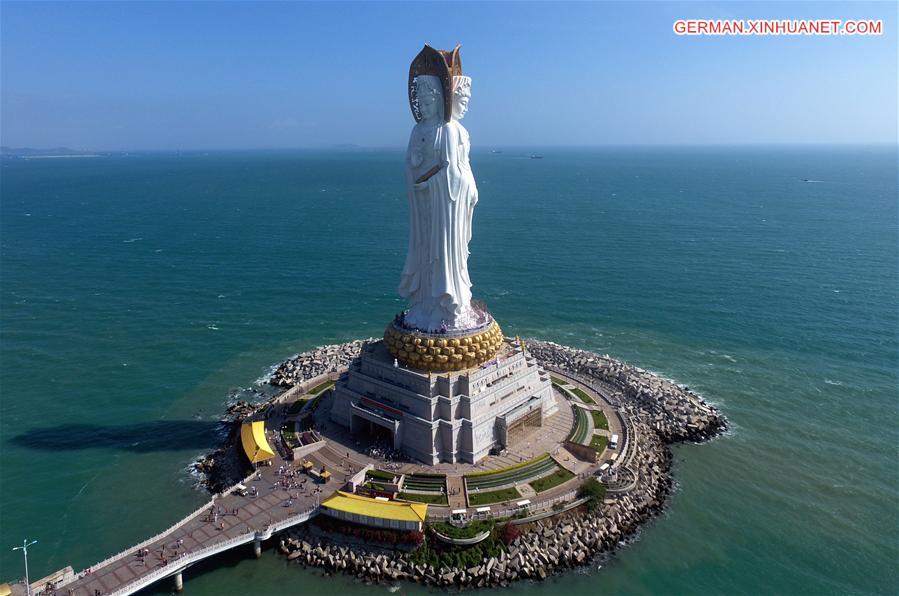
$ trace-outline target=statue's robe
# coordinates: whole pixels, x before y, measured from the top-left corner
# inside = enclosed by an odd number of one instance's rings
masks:
[[[471,284],[467,266],[473,209],[479,198],[469,162],[469,136],[465,128],[454,120],[434,128],[419,124],[414,128],[407,153],[407,181],[410,205],[410,227],[409,248],[399,289],[400,295],[409,299],[410,306],[405,322],[424,331],[437,331],[444,327],[457,328],[471,313]],[[416,190],[414,182],[435,165],[442,165],[441,169],[424,183],[425,188]]]

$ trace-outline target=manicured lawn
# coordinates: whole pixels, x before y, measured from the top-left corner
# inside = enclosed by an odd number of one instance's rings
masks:
[[[500,474],[528,466],[539,462],[545,459],[549,458],[549,454],[546,453],[533,459],[523,462],[502,468],[480,472],[476,472],[465,474],[465,476],[469,478],[496,474]]]
[[[466,485],[470,494],[477,489],[481,491],[489,491],[505,485],[527,482],[532,479],[555,470],[556,464],[554,460],[547,455],[513,466],[494,471],[487,474],[479,474],[475,476],[466,476]]]
[[[608,421],[603,413],[599,411],[591,411],[591,415],[593,419],[595,429],[601,429],[608,430]]]
[[[586,404],[595,404],[595,402],[591,396],[590,396],[580,388],[575,387],[572,391]]]
[[[434,492],[441,493],[445,488],[445,475],[436,475],[415,473],[417,474],[408,474],[405,476],[404,487],[409,490],[424,492]]]
[[[446,496],[441,494],[427,494],[402,492],[398,494],[398,498],[403,500],[438,505],[447,505],[448,501]]]
[[[382,480],[387,482],[391,482],[394,478],[394,474],[392,473],[376,469],[373,469],[366,472],[366,476],[376,479]]]
[[[574,477],[574,474],[564,468],[560,468],[555,472],[547,476],[538,479],[530,483],[530,486],[538,493],[545,491],[561,484],[569,480]]]
[[[331,388],[335,385],[334,381],[329,380],[316,386],[311,389],[308,393],[314,395]]]
[[[286,413],[287,416],[294,415],[300,412],[306,404],[306,400],[296,400],[291,404]]]
[[[550,375],[551,383],[558,385],[563,385],[568,384],[568,381],[566,381],[557,377]]]
[[[468,491],[468,499],[471,506],[478,506],[521,498],[520,493],[514,488],[508,488],[499,490],[484,492],[480,492]]]
[[[586,438],[588,427],[587,416],[583,408],[578,407],[574,407],[575,413],[575,428],[569,436],[568,440],[572,441],[572,442],[581,444]]]
[[[592,448],[599,453],[600,453],[605,449],[608,442],[607,437],[599,435],[595,435],[591,441],[590,446]]]

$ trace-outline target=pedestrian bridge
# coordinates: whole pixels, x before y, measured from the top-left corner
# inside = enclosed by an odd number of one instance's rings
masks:
[[[132,594],[162,579],[174,577],[176,590],[183,587],[182,572],[195,563],[239,546],[252,543],[257,557],[261,552],[261,542],[290,527],[307,522],[319,513],[318,492],[311,503],[302,498],[300,505],[283,506],[289,499],[277,504],[271,503],[271,499],[246,503],[247,499],[232,492],[214,500],[162,533],[99,563],[80,573],[72,580],[56,587],[56,594],[73,596],[122,595]],[[256,513],[250,508],[245,515],[268,518],[267,523],[257,524],[252,518],[243,522],[239,507],[236,515],[230,513],[235,508],[230,506],[239,498],[244,509],[255,506],[261,509],[256,503],[267,503],[275,506]],[[213,510],[217,512],[220,508],[226,512],[221,516],[209,514]],[[148,553],[145,557],[138,556],[141,550]]]

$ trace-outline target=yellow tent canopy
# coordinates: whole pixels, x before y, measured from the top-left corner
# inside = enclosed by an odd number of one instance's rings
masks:
[[[368,517],[411,522],[423,522],[427,515],[428,504],[418,503],[403,503],[391,501],[382,501],[349,493],[339,491],[321,503],[322,507],[344,512]]]
[[[255,421],[246,423],[241,426],[241,440],[244,451],[251,463],[256,463],[270,459],[274,457],[274,452],[269,445],[265,436],[263,421]]]

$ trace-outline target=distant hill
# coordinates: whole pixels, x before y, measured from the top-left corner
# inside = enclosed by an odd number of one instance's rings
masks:
[[[4,146],[0,146],[0,155],[5,156],[43,156],[82,155],[94,154],[96,152],[84,150],[77,150],[65,147],[61,147],[42,149],[30,148],[26,147],[22,148],[17,148]]]

